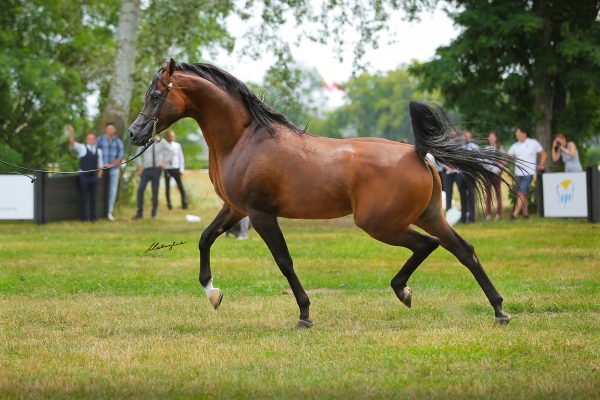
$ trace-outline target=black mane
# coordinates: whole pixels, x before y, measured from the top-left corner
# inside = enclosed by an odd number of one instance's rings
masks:
[[[227,72],[211,64],[199,63],[192,64],[180,63],[176,65],[176,71],[187,72],[193,73],[209,81],[233,94],[239,94],[248,110],[253,118],[259,125],[267,130],[271,134],[275,134],[276,130],[273,124],[278,123],[286,127],[295,133],[301,134],[305,131],[299,128],[283,114],[266,105],[242,82]]]

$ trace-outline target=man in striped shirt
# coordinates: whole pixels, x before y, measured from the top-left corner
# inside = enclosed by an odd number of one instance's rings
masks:
[[[114,220],[113,213],[114,206],[116,199],[120,168],[114,167],[123,161],[123,142],[119,138],[115,136],[116,131],[116,127],[114,123],[110,122],[105,125],[105,134],[100,137],[97,141],[97,146],[102,152],[104,165],[103,163],[103,168],[111,168],[108,170],[109,178],[108,183],[109,187],[108,200],[108,220]]]

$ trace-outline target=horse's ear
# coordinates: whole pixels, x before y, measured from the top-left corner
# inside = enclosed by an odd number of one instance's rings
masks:
[[[171,57],[169,60],[168,72],[169,70],[169,76],[172,76],[175,70],[176,64],[176,63]]]

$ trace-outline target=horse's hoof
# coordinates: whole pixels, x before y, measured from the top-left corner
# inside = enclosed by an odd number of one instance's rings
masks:
[[[219,307],[221,303],[223,298],[223,294],[220,289],[215,288],[211,291],[209,296],[209,300],[215,310]]]
[[[411,308],[412,300],[412,290],[410,287],[406,286],[398,293],[398,297],[403,304],[405,305],[409,308]]]
[[[305,329],[310,328],[313,326],[313,322],[310,320],[304,320],[300,319],[297,323],[295,327],[295,329]]]
[[[498,316],[496,316],[496,323],[502,325],[508,324],[512,318],[510,314],[504,313],[504,315]]]

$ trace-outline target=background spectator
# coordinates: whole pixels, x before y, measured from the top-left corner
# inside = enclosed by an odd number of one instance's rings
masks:
[[[139,187],[137,193],[137,212],[133,219],[139,219],[143,218],[143,204],[144,192],[148,182],[151,181],[152,195],[152,210],[151,214],[152,218],[156,218],[158,203],[158,192],[161,172],[169,163],[173,156],[171,146],[165,141],[161,141],[157,143],[154,143],[144,152],[140,158],[137,158],[138,174],[141,178]],[[137,153],[138,154],[144,149],[139,146]]]
[[[561,157],[565,167],[565,172],[579,172],[583,171],[579,158],[578,151],[574,142],[567,142],[566,137],[562,133],[558,133],[553,140],[552,149],[552,156],[553,162],[557,162]]]
[[[97,222],[97,211],[96,202],[98,183],[103,171],[101,170],[90,172],[82,172],[79,174],[80,192],[81,216],[81,221],[87,221],[88,219],[93,222]],[[76,152],[79,158],[80,170],[83,171],[102,168],[103,162],[102,151],[96,145],[96,137],[94,133],[88,133],[86,136],[86,145],[82,144],[75,141],[74,134],[74,129],[72,125],[68,125],[67,128],[69,135],[69,144]]]
[[[100,137],[97,142],[97,146],[102,151],[103,157],[103,168],[111,168],[108,170],[109,178],[108,183],[109,187],[108,200],[108,220],[114,220],[113,213],[117,193],[119,178],[119,168],[113,167],[122,162],[124,153],[123,152],[123,142],[119,138],[115,136],[116,130],[115,124],[110,122],[105,125],[105,134]]]
[[[473,223],[475,220],[475,187],[469,184],[461,172],[457,170],[456,179],[457,186],[459,190],[461,205],[461,223]],[[465,130],[463,134],[465,142],[464,147],[470,150],[478,150],[479,146],[472,141],[472,134],[470,130]]]
[[[186,196],[181,177],[184,172],[184,165],[185,161],[181,145],[175,141],[176,136],[174,130],[169,130],[166,136],[166,140],[172,151],[172,158],[164,171],[166,191],[166,196],[168,209],[172,209],[172,205],[170,195],[170,178],[172,177],[176,181],[178,189],[179,190],[183,209],[187,209],[188,205],[186,200]]]
[[[499,180],[489,185],[485,188],[486,216],[486,220],[490,220],[492,216],[492,196],[495,195],[495,199],[496,211],[495,220],[501,219],[502,206],[501,181]],[[497,134],[494,132],[489,132],[488,139],[489,145],[485,148],[501,152],[505,152],[503,146],[499,144]],[[501,173],[499,166],[489,164],[488,169],[498,175]]]
[[[536,139],[529,138],[527,133],[517,127],[515,132],[515,136],[517,140],[510,148],[508,153],[516,158],[515,175],[518,192],[518,196],[514,210],[510,219],[516,219],[522,211],[524,218],[528,219],[528,205],[527,194],[537,169],[541,171],[545,170],[545,164],[547,157],[547,153]],[[538,164],[538,155],[541,157]]]

